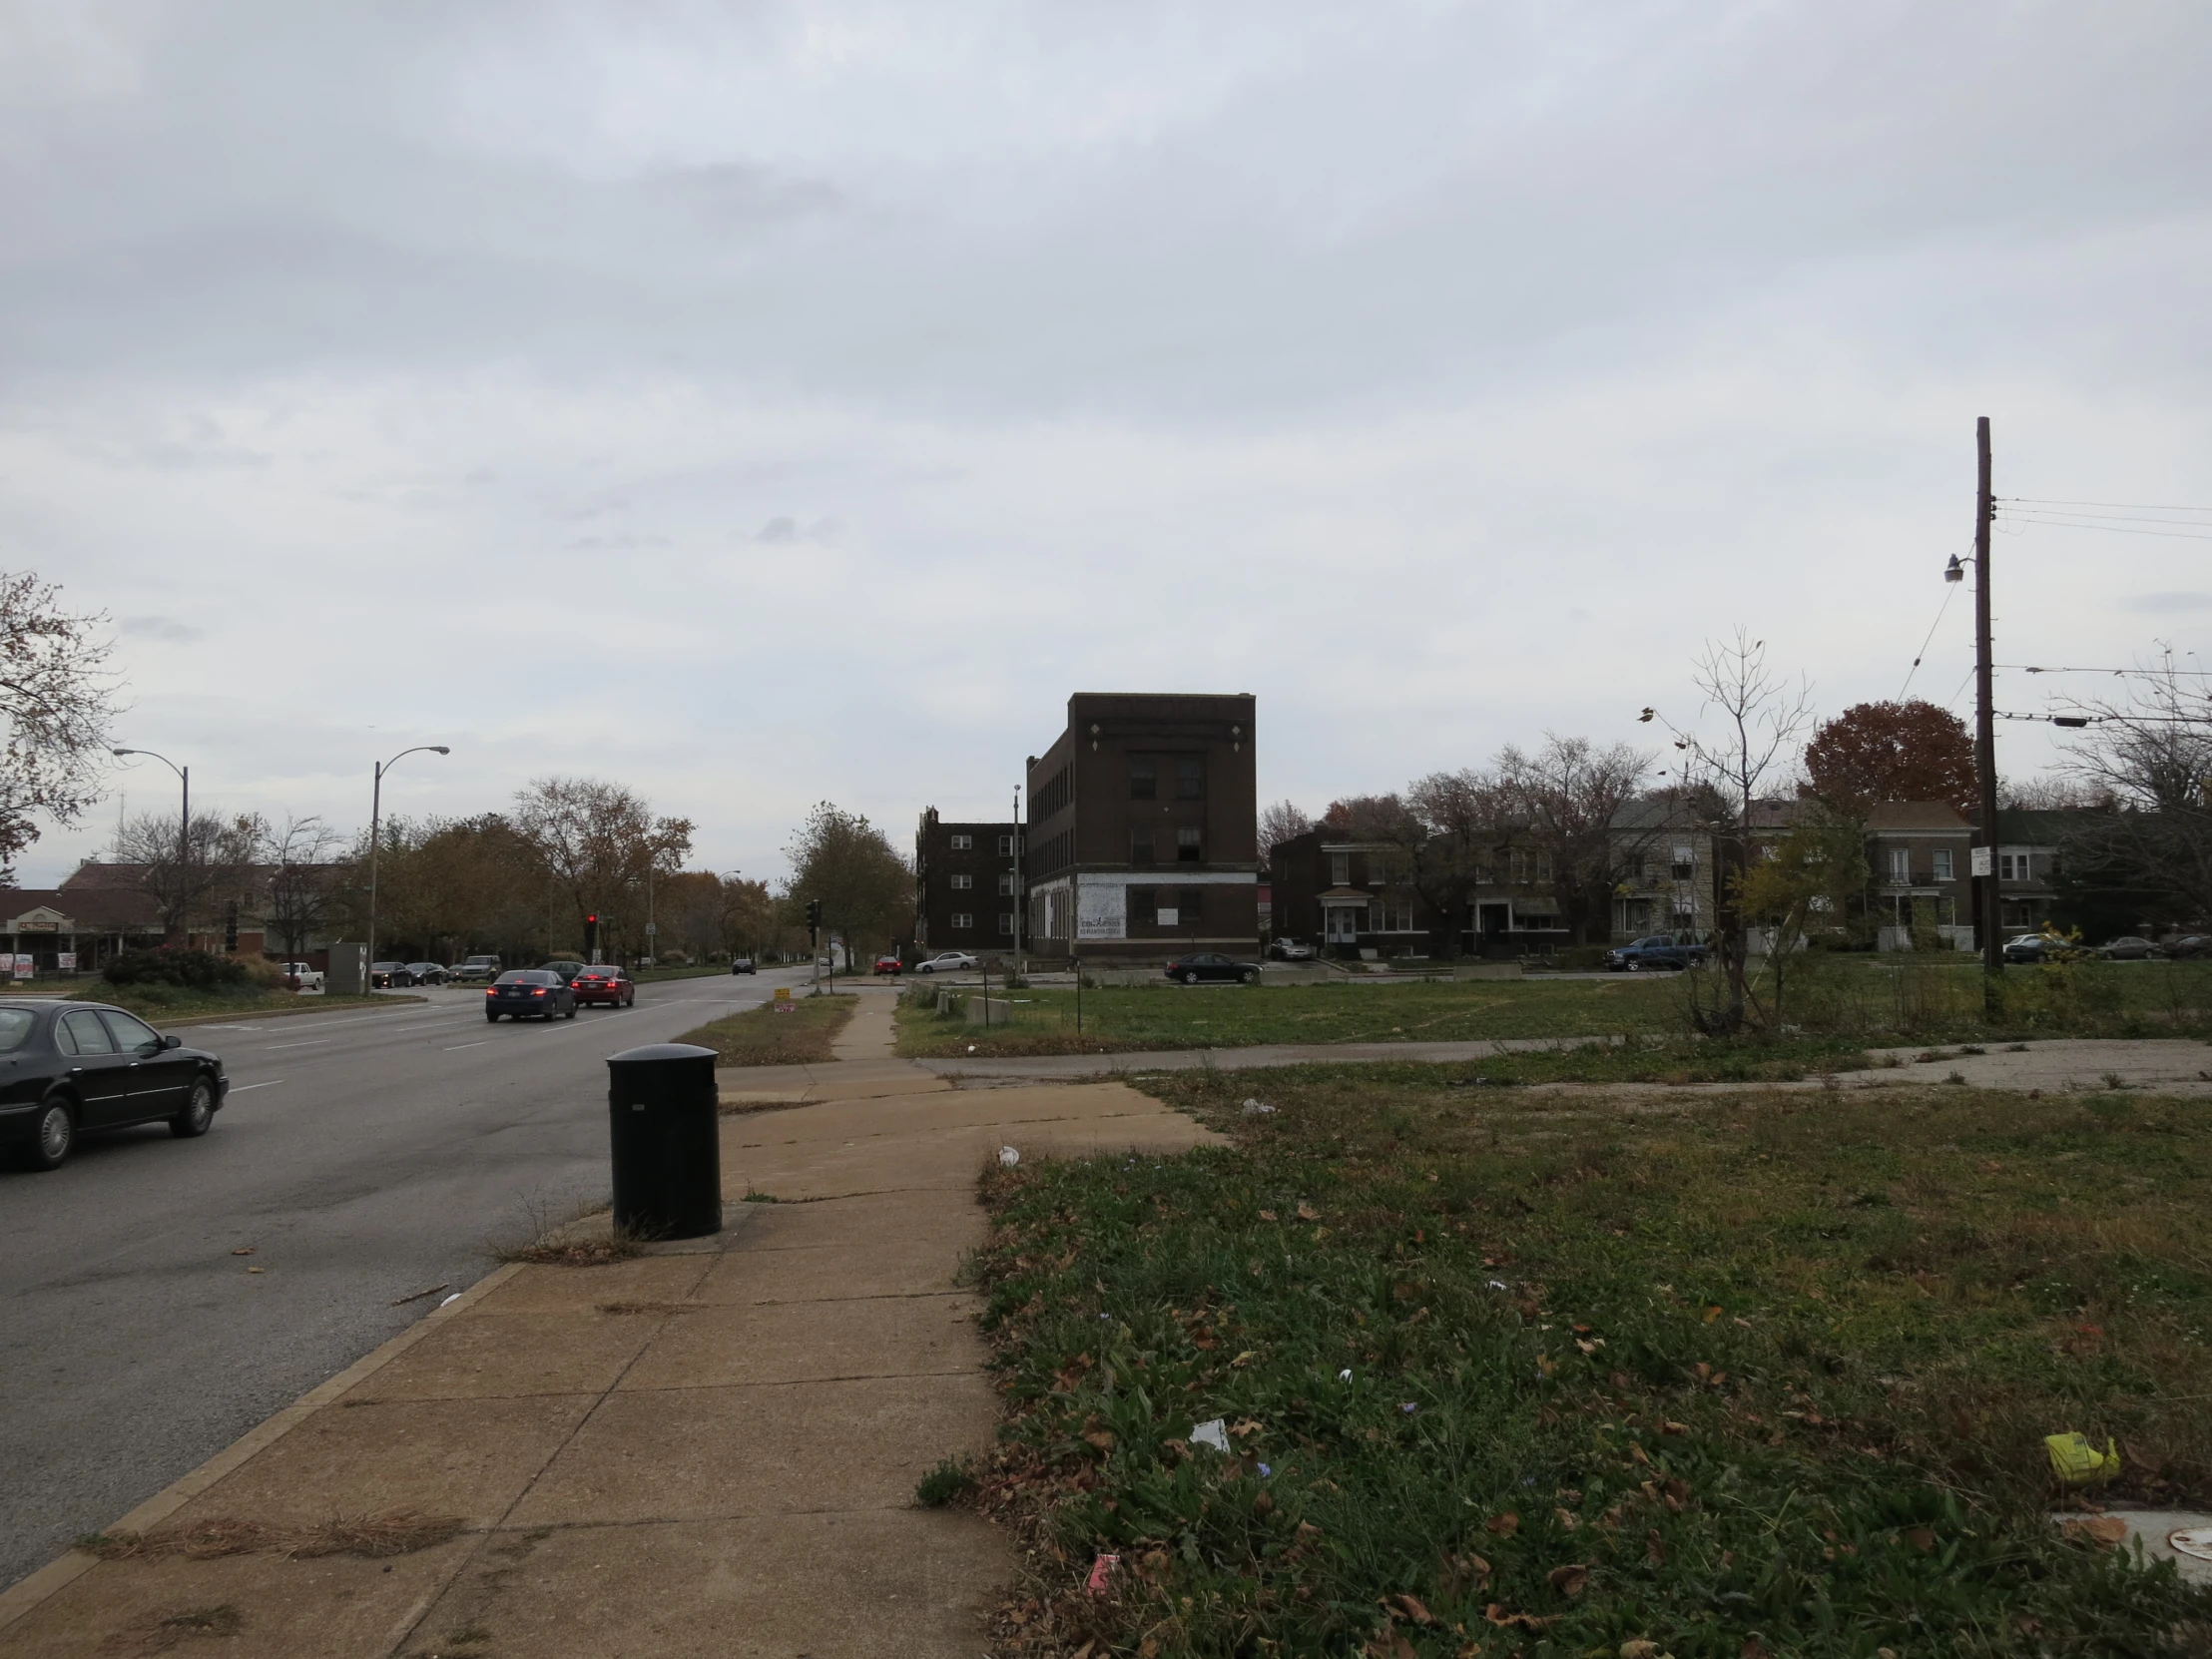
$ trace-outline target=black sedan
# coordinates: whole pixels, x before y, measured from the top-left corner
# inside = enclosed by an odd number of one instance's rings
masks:
[[[1258,963],[1240,962],[1218,953],[1196,952],[1176,958],[1166,965],[1165,974],[1170,979],[1188,985],[1204,982],[1237,982],[1256,985],[1262,976]]]
[[[569,981],[550,968],[506,971],[486,991],[485,1013],[488,1021],[496,1022],[503,1014],[516,1019],[536,1017],[551,1021],[555,1016],[574,1019],[577,1007],[576,995]]]
[[[0,1145],[34,1170],[51,1171],[65,1163],[79,1133],[164,1121],[179,1139],[205,1135],[230,1086],[219,1057],[184,1045],[179,1037],[161,1034],[129,1012],[101,1004],[0,999]]]

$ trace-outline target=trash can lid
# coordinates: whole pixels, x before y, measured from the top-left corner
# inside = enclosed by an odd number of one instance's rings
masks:
[[[680,1043],[660,1043],[640,1046],[609,1057],[607,1063],[611,1065],[719,1057],[717,1050],[697,1045]]]

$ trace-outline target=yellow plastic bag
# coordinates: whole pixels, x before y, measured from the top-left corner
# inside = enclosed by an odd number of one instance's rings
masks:
[[[2108,1438],[2106,1448],[2101,1452],[2079,1431],[2046,1435],[2044,1441],[2052,1466],[2059,1479],[2068,1484],[2084,1484],[2108,1479],[2119,1471],[2120,1459],[2114,1442]]]

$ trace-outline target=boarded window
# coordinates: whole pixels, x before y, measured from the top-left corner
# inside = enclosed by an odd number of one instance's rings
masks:
[[[1157,771],[1155,762],[1149,758],[1132,758],[1130,762],[1129,796],[1135,800],[1151,800],[1157,797]]]

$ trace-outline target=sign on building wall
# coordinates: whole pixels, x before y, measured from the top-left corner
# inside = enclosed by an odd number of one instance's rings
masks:
[[[1077,925],[1079,937],[1083,939],[1121,939],[1127,937],[1127,887],[1120,883],[1093,883],[1086,881],[1078,889]]]

